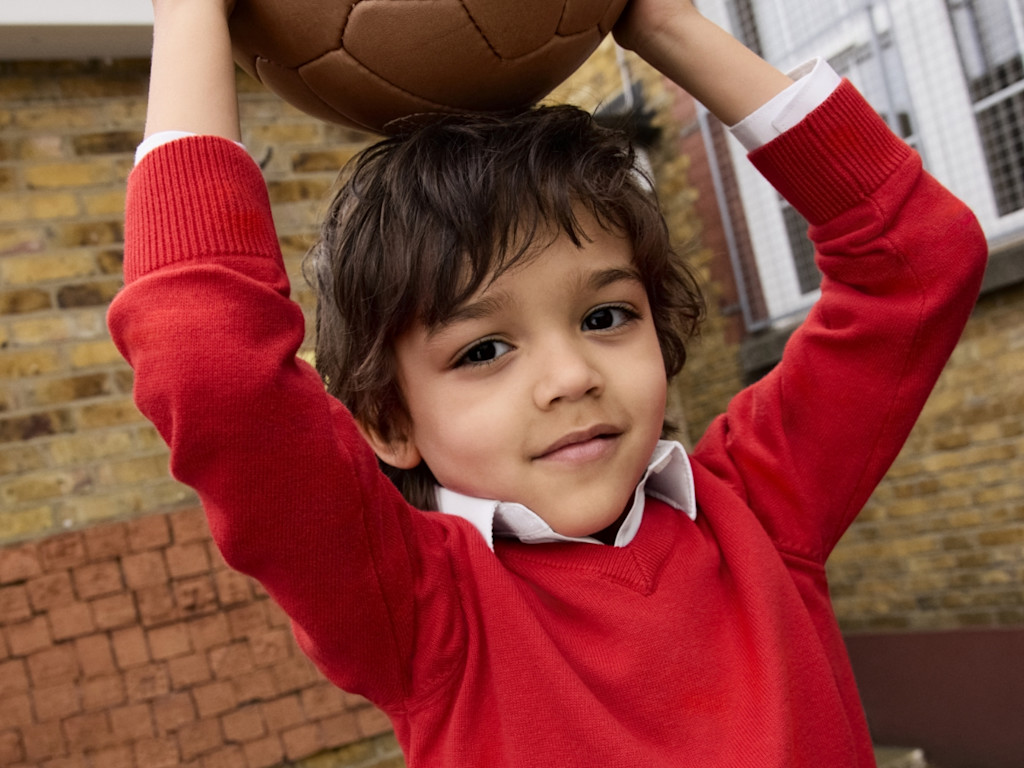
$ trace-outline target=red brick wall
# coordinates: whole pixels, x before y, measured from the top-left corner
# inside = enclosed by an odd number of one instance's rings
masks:
[[[115,768],[179,766],[258,768],[290,762],[371,737],[380,737],[356,751],[360,765],[402,765],[385,717],[360,697],[344,693],[325,681],[297,648],[284,615],[254,582],[228,569],[211,542],[201,510],[184,510],[101,526],[0,550],[0,766],[21,766]]]

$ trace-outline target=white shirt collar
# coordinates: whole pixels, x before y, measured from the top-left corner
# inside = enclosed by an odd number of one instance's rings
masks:
[[[571,542],[602,543],[594,537],[569,537],[557,533],[535,513],[521,504],[476,498],[457,493],[444,488],[437,488],[438,507],[441,512],[466,519],[482,534],[492,550],[494,535],[514,537],[525,543]],[[631,542],[639,529],[644,509],[644,500],[646,495],[660,500],[685,514],[693,521],[696,517],[696,508],[693,478],[689,460],[682,445],[677,442],[661,440],[657,444],[647,468],[635,490],[632,504],[617,533],[614,546],[624,547]]]

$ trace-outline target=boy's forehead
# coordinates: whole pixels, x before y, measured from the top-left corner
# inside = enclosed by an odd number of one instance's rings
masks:
[[[437,322],[427,327],[428,335],[433,336],[455,323],[487,317],[514,306],[520,299],[518,293],[525,283],[529,288],[556,291],[568,297],[597,291],[624,280],[643,284],[642,274],[634,262],[632,244],[623,236],[602,230],[600,235],[577,246],[563,235],[555,241],[531,250],[529,255],[497,273],[492,273],[473,294],[455,306]],[[543,282],[537,284],[530,279],[533,271],[539,272]]]

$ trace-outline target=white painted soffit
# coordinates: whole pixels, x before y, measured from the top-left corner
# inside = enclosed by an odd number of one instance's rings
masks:
[[[113,58],[146,57],[150,54],[152,33],[152,9],[149,0],[0,0],[0,60]]]

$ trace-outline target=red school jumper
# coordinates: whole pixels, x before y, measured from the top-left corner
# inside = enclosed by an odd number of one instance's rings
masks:
[[[117,344],[135,369],[135,400],[170,445],[172,474],[199,490],[216,541],[230,565],[258,579],[289,614],[302,647],[335,684],[368,697],[390,716],[410,766],[780,767],[873,766],[870,737],[827,592],[824,560],[894,459],[963,328],[975,300],[985,262],[986,244],[971,213],[922,170],[918,156],[893,135],[846,82],[803,122],[750,156],[757,166],[810,222],[823,274],[822,295],[771,374],[736,397],[691,454],[698,506],[696,521],[650,498],[636,539],[621,548],[582,543],[530,544],[498,538],[493,552],[476,529],[460,518],[410,508],[382,474],[344,407],[327,395],[316,372],[294,357],[304,335],[301,309],[291,301],[263,181],[249,157],[231,142],[205,136],[176,141],[150,153],[131,174],[127,210],[125,288],[112,305],[108,321]]]

